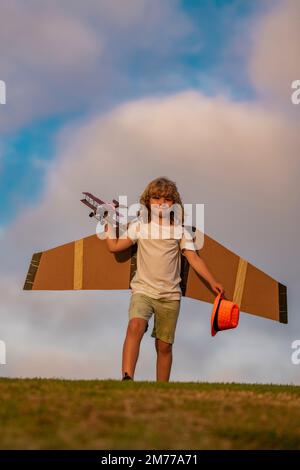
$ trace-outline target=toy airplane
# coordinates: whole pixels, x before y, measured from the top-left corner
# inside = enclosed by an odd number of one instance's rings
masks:
[[[130,282],[136,271],[137,243],[122,252],[112,253],[108,251],[105,240],[95,234],[51,249],[33,254],[23,290],[117,290],[130,289]],[[284,323],[288,323],[287,304],[287,287],[241,257],[222,245],[205,233],[203,248],[197,252],[205,261],[216,278],[220,280],[225,290],[225,298],[231,300],[239,305],[240,311]],[[186,258],[181,253],[181,290],[183,296],[213,304],[216,296],[207,281],[197,274],[189,264]],[[112,203],[106,203],[89,193],[83,193],[86,197],[80,200],[93,211],[89,214],[102,221],[103,214],[99,214],[99,208],[105,204],[111,204],[111,208],[116,212],[117,220],[120,214],[117,210],[119,206],[115,199]]]
[[[120,214],[117,208],[122,207],[117,200],[113,199],[111,203],[103,201],[92,194],[88,192],[83,192],[84,198],[80,201],[92,210],[89,215],[90,217],[94,217],[101,222],[109,210],[113,212],[116,220],[124,215]]]

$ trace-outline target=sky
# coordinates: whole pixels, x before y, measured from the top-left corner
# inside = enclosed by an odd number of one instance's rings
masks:
[[[298,215],[299,187],[300,107],[291,102],[291,82],[300,78],[300,5],[298,0],[110,0],[44,0],[0,0],[0,79],[6,82],[6,104],[0,106],[0,234],[1,246],[0,281],[0,340],[6,343],[7,364],[0,366],[0,376],[87,378],[120,378],[122,348],[126,330],[130,291],[115,292],[101,291],[28,292],[22,290],[32,253],[45,250],[94,233],[95,225],[80,202],[82,191],[89,191],[107,200],[126,194],[130,203],[136,202],[147,183],[157,176],[165,175],[176,181],[184,202],[205,204],[205,232],[288,287],[289,325],[241,313],[239,328],[211,338],[209,329],[211,304],[183,299],[176,335],[171,380],[288,383],[300,384],[300,366],[292,363],[292,342],[300,339],[299,248],[300,227]],[[150,334],[144,337],[135,376],[137,380],[155,380],[155,347]]]

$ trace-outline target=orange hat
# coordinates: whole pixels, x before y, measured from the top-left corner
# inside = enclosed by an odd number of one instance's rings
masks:
[[[228,300],[225,300],[223,294],[219,293],[215,299],[212,312],[211,319],[211,335],[215,336],[217,332],[222,330],[231,329],[237,327],[239,320],[239,306],[236,304]]]

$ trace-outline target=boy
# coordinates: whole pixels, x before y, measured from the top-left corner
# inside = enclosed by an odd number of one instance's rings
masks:
[[[156,373],[157,381],[169,381],[172,362],[172,348],[182,295],[180,285],[181,251],[190,264],[202,277],[206,279],[217,294],[224,291],[222,285],[216,281],[203,260],[197,254],[197,247],[182,228],[183,223],[176,225],[171,207],[175,204],[181,207],[183,215],[183,205],[175,183],[165,177],[159,177],[149,183],[140,198],[140,203],[146,210],[146,221],[139,220],[129,223],[124,237],[115,239],[106,238],[108,248],[110,252],[118,252],[126,249],[134,243],[138,243],[137,258],[137,269],[130,285],[132,291],[129,308],[129,320],[123,348],[122,367],[122,380],[133,380],[142,337],[147,330],[149,320],[154,313],[154,326],[151,336],[155,338],[155,345],[157,354]],[[180,227],[180,238],[175,233]]]

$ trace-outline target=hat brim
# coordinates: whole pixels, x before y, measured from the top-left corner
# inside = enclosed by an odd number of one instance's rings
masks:
[[[214,336],[216,335],[218,331],[214,328],[214,326],[215,318],[218,312],[221,301],[222,295],[222,293],[219,293],[215,299],[211,316],[211,335]]]

